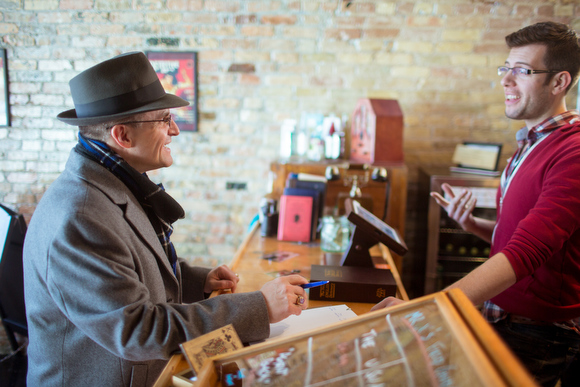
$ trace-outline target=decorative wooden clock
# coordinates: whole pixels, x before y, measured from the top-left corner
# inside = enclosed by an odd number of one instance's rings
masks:
[[[403,116],[397,100],[373,99],[364,98],[358,100],[351,121],[351,147],[350,160],[362,163],[379,164],[400,163],[404,162],[403,153]]]

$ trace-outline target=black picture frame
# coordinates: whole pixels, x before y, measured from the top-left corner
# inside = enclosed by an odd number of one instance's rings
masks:
[[[9,92],[8,74],[7,57],[7,50],[3,48],[0,51],[0,71],[2,72],[0,75],[0,99],[4,99],[0,103],[0,126],[11,126],[10,115]]]
[[[183,107],[172,109],[173,118],[181,131],[198,131],[198,71],[197,52],[157,52],[151,51],[146,54],[157,74],[166,92],[172,94],[176,95],[188,101],[190,105]]]

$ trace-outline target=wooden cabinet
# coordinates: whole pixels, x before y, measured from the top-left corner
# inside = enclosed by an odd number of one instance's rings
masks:
[[[431,197],[427,196],[423,199],[429,201],[428,212],[428,226],[424,293],[428,294],[442,289],[458,280],[479,265],[487,260],[489,256],[489,244],[471,233],[463,231]],[[461,173],[451,173],[447,170],[431,169],[422,169],[420,178],[421,184],[429,186],[428,191],[443,193],[441,187],[442,183],[447,183],[457,190],[465,188],[470,189],[477,200],[474,216],[495,220],[496,212],[495,196],[501,178]]]
[[[379,165],[387,170],[387,176],[388,182],[375,182],[370,179],[373,165],[366,169],[355,169],[352,164],[347,161],[341,162],[290,162],[278,161],[271,163],[271,170],[274,176],[272,191],[273,196],[278,198],[282,195],[288,174],[293,173],[306,173],[324,176],[327,166],[336,166],[346,173],[356,174],[360,175],[359,182],[363,180],[366,173],[367,178],[361,189],[363,196],[367,195],[372,198],[373,204],[372,213],[396,229],[404,237],[407,195],[407,167],[403,164]],[[351,188],[351,184],[345,184],[345,178],[329,182],[325,202],[325,207],[332,208],[338,205],[338,200],[347,196]]]
[[[376,182],[369,178],[375,166],[369,166],[365,169],[360,169],[361,164],[352,164],[348,161],[338,162],[284,162],[280,161],[271,163],[271,171],[274,175],[272,191],[273,196],[279,198],[283,192],[288,174],[293,173],[304,173],[320,175],[324,176],[327,166],[337,166],[341,171],[341,179],[328,182],[325,204],[326,209],[343,206],[344,201],[348,196],[352,186],[348,181],[348,176],[357,175],[359,182],[365,181],[361,188],[362,196],[372,202],[372,209],[368,208],[373,214],[397,230],[404,239],[407,196],[407,167],[403,164],[379,165],[387,170],[387,182]],[[403,271],[402,257],[393,253],[393,259],[399,271]]]

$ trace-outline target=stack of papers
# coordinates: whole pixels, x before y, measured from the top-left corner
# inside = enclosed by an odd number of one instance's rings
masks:
[[[357,316],[350,308],[343,304],[334,306],[323,307],[304,310],[299,316],[293,315],[279,322],[270,325],[270,337],[266,340],[276,339],[282,337],[290,336],[341,321],[347,320]]]

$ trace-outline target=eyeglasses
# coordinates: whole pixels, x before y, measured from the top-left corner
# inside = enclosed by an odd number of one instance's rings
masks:
[[[166,118],[158,120],[153,120],[133,121],[123,122],[117,123],[108,127],[107,126],[107,130],[111,129],[113,126],[118,125],[125,125],[139,123],[145,123],[160,122],[164,122],[170,127],[173,120],[173,118],[171,115]]]
[[[533,74],[548,73],[557,73],[561,70],[533,70],[520,67],[513,67],[513,68],[505,66],[499,66],[497,70],[498,71],[498,75],[504,77],[509,71],[514,76],[525,76]]]

